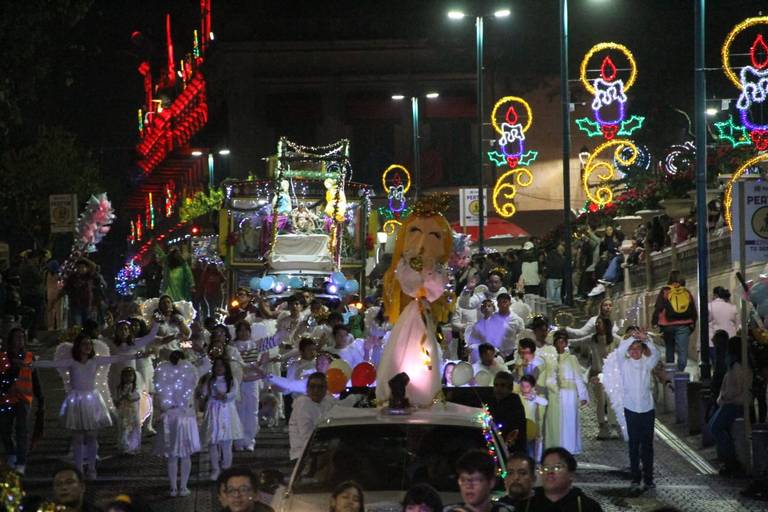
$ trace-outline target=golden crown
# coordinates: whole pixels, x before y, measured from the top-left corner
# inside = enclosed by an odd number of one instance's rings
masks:
[[[443,215],[447,212],[450,205],[451,199],[449,195],[444,193],[426,195],[419,200],[413,205],[412,213],[417,216],[426,217],[436,215]]]

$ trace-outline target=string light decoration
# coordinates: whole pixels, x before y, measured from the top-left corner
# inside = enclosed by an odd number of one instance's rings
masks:
[[[391,164],[382,174],[381,179],[383,188],[388,198],[388,208],[396,219],[404,219],[408,216],[403,214],[406,209],[407,202],[405,197],[411,186],[411,175],[407,168],[398,164]]]
[[[634,171],[649,171],[653,159],[649,149],[645,146],[637,146],[638,156],[631,165],[624,165],[619,161],[614,158],[614,165],[617,170],[618,179],[623,179],[628,174]],[[628,160],[631,156],[633,150],[628,146],[621,150],[622,161]],[[585,164],[589,157],[588,151],[582,163]]]
[[[518,187],[526,187],[531,185],[533,181],[533,175],[528,167],[537,159],[538,151],[525,149],[525,134],[532,125],[533,119],[533,112],[527,101],[520,97],[514,96],[506,96],[499,99],[492,110],[491,117],[491,123],[494,129],[500,136],[496,143],[498,149],[487,153],[490,160],[498,167],[506,166],[508,168],[496,181],[492,195],[492,204],[497,214],[504,218],[509,218],[517,212],[514,202]],[[523,121],[518,109],[525,112]],[[503,118],[498,117],[503,111]]]
[[[695,147],[694,143],[687,140],[684,144],[671,146],[664,160],[663,169],[668,176],[673,177],[690,170],[694,164],[695,160]]]
[[[533,180],[533,176],[530,170],[525,167],[519,167],[514,169],[510,169],[499,177],[495,183],[492,195],[492,201],[494,209],[501,217],[506,218],[513,216],[516,212],[516,207],[513,201],[516,195],[518,186],[525,187],[529,186]]]
[[[487,153],[490,160],[499,168],[507,164],[511,170],[519,166],[528,166],[536,160],[538,152],[534,150],[525,151],[525,134],[532,124],[533,118],[532,110],[529,104],[522,98],[514,96],[506,96],[499,99],[492,110],[491,117],[491,123],[494,129],[500,136],[497,142],[498,149]],[[524,124],[520,122],[520,117],[516,105],[521,107],[525,112],[525,120]],[[503,121],[499,122],[497,115],[506,106]]]
[[[164,209],[165,217],[167,218],[172,216],[174,211],[174,206],[176,202],[177,198],[174,181],[168,181],[164,186]]]
[[[16,471],[9,469],[0,470],[0,504],[9,512],[20,512],[23,510],[22,505],[22,501],[25,495],[22,487],[21,476]],[[47,510],[64,510],[56,506],[56,508],[51,508]],[[49,506],[53,507],[53,505],[45,503],[41,507]]]
[[[575,121],[579,129],[584,132],[590,137],[603,137],[607,140],[612,140],[617,137],[628,137],[642,127],[645,117],[632,115],[629,119],[625,119],[627,98],[626,93],[635,83],[637,75],[637,68],[635,59],[631,51],[622,44],[611,42],[604,42],[594,45],[585,55],[580,66],[580,79],[584,87],[593,97],[591,108],[593,112],[593,118],[586,117],[580,118]],[[626,82],[618,77],[618,69],[610,52],[619,52],[626,60],[629,67],[629,76]],[[600,76],[590,81],[587,76],[589,61],[600,52],[606,52],[600,64]],[[605,110],[610,107],[616,108],[612,118],[606,120]]]
[[[122,296],[127,296],[131,295],[136,286],[135,282],[140,278],[142,268],[133,260],[129,260],[118,272],[115,279],[115,288],[118,294]]]
[[[146,225],[149,230],[154,230],[155,226],[154,204],[152,192],[148,192],[146,201],[145,205],[146,215]]]
[[[487,453],[493,458],[496,468],[496,475],[504,479],[507,475],[506,467],[497,450],[496,444],[494,440],[494,431],[498,432],[499,428],[494,421],[487,403],[482,403],[482,413],[480,413],[478,418],[482,424],[482,430],[486,445]]]
[[[390,235],[395,234],[402,224],[399,220],[392,219],[385,222],[382,227],[382,231]]]
[[[727,36],[721,48],[722,67],[728,79],[741,91],[736,103],[736,107],[739,112],[740,125],[736,125],[730,117],[728,121],[723,123],[715,123],[719,133],[719,138],[729,142],[734,148],[743,145],[754,144],[756,149],[760,151],[768,150],[768,123],[760,124],[751,120],[751,112],[754,106],[761,107],[757,110],[762,112],[762,106],[765,102],[768,94],[768,45],[762,32],[758,33],[751,44],[749,52],[750,65],[742,66],[737,76],[730,61],[732,45],[738,36],[747,29],[759,26],[763,29],[768,25],[768,16],[762,16],[747,19],[736,25]]]
[[[610,185],[612,181],[618,178],[616,164],[623,166],[632,166],[638,158],[639,151],[636,145],[628,140],[621,139],[604,142],[591,153],[584,166],[582,173],[582,185],[588,199],[599,208],[613,202],[613,192]],[[610,162],[598,158],[601,153],[614,147],[613,157]],[[590,189],[590,177],[597,172],[597,184],[594,193]]]
[[[744,163],[732,176],[728,183],[726,184],[723,203],[724,207],[724,217],[729,230],[733,231],[732,220],[732,209],[731,211],[733,197],[732,196],[734,183],[743,175],[759,163],[764,161],[768,161],[768,153],[763,153],[752,158]]]
[[[752,141],[748,133],[747,129],[743,126],[734,122],[731,116],[729,116],[728,120],[714,123],[715,126],[718,132],[718,139],[727,141],[734,148],[751,145]]]

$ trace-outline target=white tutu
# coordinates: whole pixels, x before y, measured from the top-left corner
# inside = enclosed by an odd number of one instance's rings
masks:
[[[163,413],[154,446],[154,454],[161,457],[188,457],[200,451],[201,447],[198,427],[194,410],[175,408]]]
[[[242,425],[237,410],[236,405],[234,401],[223,401],[209,398],[208,404],[205,415],[205,424],[206,426],[205,439],[207,445],[223,441],[237,440],[243,438],[243,432]]]
[[[68,394],[62,404],[60,412],[64,427],[71,430],[92,431],[107,427],[112,426],[109,410],[100,392],[95,390],[89,391],[82,391],[72,390]]]

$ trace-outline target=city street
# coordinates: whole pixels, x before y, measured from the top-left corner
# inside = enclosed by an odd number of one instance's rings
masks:
[[[765,503],[742,498],[738,493],[747,484],[746,480],[727,479],[711,474],[704,474],[683,454],[679,453],[660,437],[658,425],[655,448],[657,489],[651,493],[630,489],[627,471],[628,461],[625,444],[619,440],[599,441],[595,439],[597,430],[593,409],[586,407],[581,409],[585,453],[579,456],[577,484],[601,503],[606,511],[635,510],[650,510],[663,504],[673,505],[687,511],[765,511]],[[145,436],[141,455],[129,457],[115,457],[115,429],[107,429],[100,436],[100,452],[99,479],[88,483],[88,495],[100,504],[121,493],[135,494],[149,500],[156,512],[192,511],[214,511],[219,509],[214,485],[208,481],[208,453],[194,458],[190,486],[193,495],[185,498],[168,498],[165,462],[150,454],[153,438]],[[50,494],[50,473],[57,464],[66,462],[69,442],[68,432],[59,426],[58,410],[63,394],[61,381],[54,370],[43,370],[42,374],[47,400],[45,437],[32,453],[24,483],[30,494]],[[246,465],[255,470],[274,469],[289,473],[287,428],[283,426],[273,429],[261,429],[254,453],[235,453],[235,465]],[[662,428],[673,443],[682,441],[673,432],[674,428]],[[715,456],[712,448],[699,453],[707,460]],[[662,418],[669,424],[674,418],[668,415]]]

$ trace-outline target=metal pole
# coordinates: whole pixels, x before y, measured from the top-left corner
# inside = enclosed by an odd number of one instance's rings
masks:
[[[420,153],[419,130],[419,101],[417,96],[411,96],[412,112],[413,136],[414,168],[414,195],[415,199],[419,199],[420,187]]]
[[[741,180],[736,183],[737,187],[739,211],[739,230],[738,235],[739,239],[740,255],[739,264],[741,275],[747,280],[746,267],[746,249],[745,245],[746,233],[746,201],[745,194],[746,190],[745,181]],[[742,368],[748,368],[748,351],[749,333],[748,329],[749,317],[747,302],[748,298],[744,297],[741,303],[741,362]],[[746,436],[747,456],[745,462],[747,467],[745,469],[748,474],[751,463],[749,457],[750,451],[751,431],[751,420],[749,412],[752,406],[751,386],[745,386],[743,399],[745,435]]]
[[[483,109],[483,16],[476,16],[476,53],[477,75],[477,98],[478,120],[478,187],[479,222],[478,229],[478,249],[480,253],[484,252],[484,227],[485,221],[484,181],[483,168],[484,163],[483,152],[483,122],[484,118]]]
[[[707,184],[706,109],[705,32],[705,9],[706,0],[695,0],[695,77],[696,161],[697,235],[699,324],[699,343],[701,358],[701,380],[711,380],[711,371],[709,348],[708,273],[708,227],[706,191]]]
[[[569,71],[568,48],[568,0],[560,0],[560,67],[562,114],[562,135],[563,139],[562,154],[563,178],[563,215],[564,230],[563,234],[565,246],[565,261],[563,273],[563,294],[564,304],[573,305],[572,260],[572,234],[570,196],[570,101],[568,81]]]

